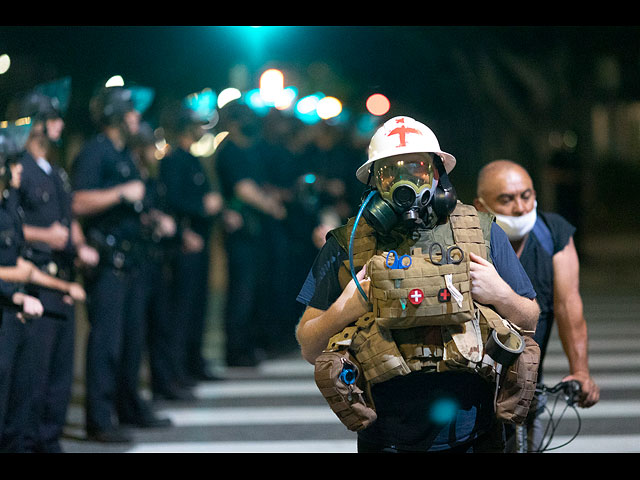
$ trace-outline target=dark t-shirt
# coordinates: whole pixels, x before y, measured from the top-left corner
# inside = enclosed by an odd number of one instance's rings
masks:
[[[558,214],[538,211],[538,218],[527,239],[520,258],[523,267],[530,279],[537,294],[537,298],[541,311],[534,338],[541,348],[541,358],[540,365],[542,365],[553,323],[554,312],[553,287],[554,280],[553,269],[553,256],[565,248],[575,232],[575,227]]]
[[[491,385],[475,374],[464,372],[424,373],[414,372],[373,386],[372,393],[378,418],[370,427],[358,433],[359,437],[367,441],[404,450],[429,451],[444,450],[471,441],[489,429],[494,419],[493,400],[494,391]],[[343,250],[331,235],[319,253],[297,298],[302,304],[326,311],[342,292],[338,280],[338,271],[342,262],[348,258],[348,253]],[[491,259],[497,271],[516,293],[527,298],[535,298],[535,292],[504,231],[494,223],[491,230]]]

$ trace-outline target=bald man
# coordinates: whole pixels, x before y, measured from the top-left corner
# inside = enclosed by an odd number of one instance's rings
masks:
[[[542,382],[542,365],[554,319],[557,323],[559,336],[569,363],[570,374],[562,380],[575,379],[582,384],[582,392],[578,405],[586,409],[599,401],[599,388],[591,377],[588,365],[588,334],[579,287],[579,261],[573,238],[575,228],[558,214],[537,211],[536,194],[531,177],[523,167],[514,162],[506,160],[497,160],[486,165],[479,173],[477,185],[477,196],[474,200],[475,207],[481,211],[488,211],[496,215],[496,221],[505,231],[520,261],[531,280],[536,292],[541,312],[534,337],[541,349],[539,381]],[[534,434],[533,445],[537,447],[541,439],[540,422],[532,418]]]

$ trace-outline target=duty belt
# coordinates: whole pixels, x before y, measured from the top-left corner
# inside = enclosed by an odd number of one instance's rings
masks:
[[[100,252],[100,262],[114,267],[119,270],[126,270],[137,264],[144,253],[142,247],[137,243],[124,239],[119,239],[110,234],[104,234],[96,230],[92,230],[88,235],[90,243]]]

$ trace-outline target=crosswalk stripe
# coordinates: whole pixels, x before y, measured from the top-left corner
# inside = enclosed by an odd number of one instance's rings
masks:
[[[594,419],[619,418],[631,418],[635,419],[635,423],[640,429],[640,401],[620,401],[611,400],[607,401],[601,401],[591,407],[586,409],[576,407],[581,420]],[[569,408],[563,417],[563,421],[577,418]],[[561,400],[556,408],[556,412],[560,412],[564,408],[564,404]],[[548,418],[548,412],[544,412],[543,417]],[[554,418],[557,418],[558,413],[554,413]]]
[[[619,389],[623,390],[640,388],[640,375],[636,374],[600,374],[592,372],[592,376],[594,380],[598,385],[601,390],[606,389]],[[555,372],[552,374],[544,374],[543,382],[548,386],[554,385],[562,380],[567,372],[561,375]]]
[[[278,381],[274,380],[266,381],[227,381],[220,383],[201,384],[196,387],[194,393],[200,399],[230,398],[237,397],[246,398],[257,397],[293,395],[299,396],[316,395],[321,395],[314,381],[310,380],[296,380]]]
[[[234,442],[185,442],[163,443],[142,443],[127,451],[127,453],[178,453],[182,452],[201,453],[357,453],[356,440],[296,440],[294,441],[267,441],[246,442],[242,441]]]
[[[617,367],[622,368],[636,367],[640,368],[640,353],[612,353],[608,354],[589,354],[589,365],[591,370],[596,370],[599,368],[613,368]],[[568,359],[562,354],[554,354],[552,355],[547,355],[544,360],[543,365],[545,369],[550,369],[568,368]]]
[[[338,424],[339,420],[328,406],[293,406],[271,407],[226,407],[204,408],[168,408],[159,410],[158,414],[171,418],[175,426],[210,426],[233,425],[274,425],[297,424]],[[602,401],[588,409],[579,409],[581,418],[640,418],[640,401]]]
[[[301,359],[284,359],[286,360],[264,362],[266,363],[259,365],[258,373],[263,376],[270,377],[277,376],[290,378],[298,376],[307,376],[312,378],[314,373],[314,366]]]
[[[171,418],[175,426],[247,425],[314,424],[340,423],[338,418],[328,406],[311,407],[299,406],[267,407],[185,408],[180,409],[174,408],[160,409],[157,414]]]
[[[595,405],[586,409],[579,409],[579,414],[582,419],[619,418],[631,418],[635,419],[635,424],[640,428],[640,400],[609,400],[607,401],[600,401]]]
[[[321,395],[313,379],[280,381],[244,380],[239,381],[231,380],[219,383],[204,383],[196,387],[194,393],[198,399],[249,398],[280,397],[290,396],[295,397],[319,396]],[[601,389],[635,389],[640,388],[640,375],[634,374],[599,374],[595,372],[592,376]],[[561,381],[567,372],[552,372],[544,374],[544,382],[547,386],[551,386]]]
[[[640,350],[640,335],[628,335],[623,338],[589,338],[589,352],[593,354],[597,351],[625,351],[632,352]],[[554,341],[548,343],[547,352],[554,353],[563,352],[561,342],[559,341]]]
[[[640,435],[580,435],[569,443],[556,450],[549,450],[548,453],[640,453]],[[571,439],[571,436],[556,436],[550,445],[551,448],[562,445]]]
[[[141,443],[128,450],[127,453],[178,453],[182,452],[201,453],[356,453],[357,447],[355,440],[296,440],[296,441],[214,442],[184,442],[162,443]],[[571,436],[555,436],[549,447],[561,447],[555,450],[547,450],[551,453],[640,453],[640,435],[586,435],[579,436],[566,445],[562,445],[571,440]]]

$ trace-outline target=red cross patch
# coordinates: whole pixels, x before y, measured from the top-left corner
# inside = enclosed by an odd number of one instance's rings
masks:
[[[409,301],[414,305],[419,305],[422,301],[424,297],[424,296],[423,292],[419,289],[412,289],[409,293]]]
[[[444,303],[449,302],[451,298],[451,294],[447,288],[442,288],[438,293],[438,298],[439,302]]]

